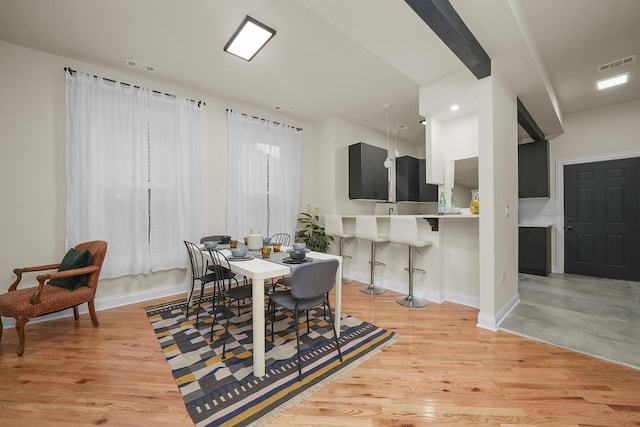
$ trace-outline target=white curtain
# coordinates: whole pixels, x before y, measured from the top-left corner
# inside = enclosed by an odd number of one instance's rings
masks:
[[[257,118],[233,111],[228,111],[228,119],[229,169],[227,199],[227,231],[231,236],[240,238],[247,235],[252,228],[258,230],[264,235],[272,235],[281,231],[294,236],[299,206],[303,131],[299,129]]]
[[[185,268],[187,259],[183,241],[199,239],[203,234],[203,213],[201,167],[201,111],[196,103],[185,99],[165,97],[153,92],[150,98],[149,170],[150,174],[150,239],[151,271],[165,270],[178,267]]]
[[[80,242],[99,239],[107,241],[109,246],[101,277],[108,278],[174,268],[185,268],[186,262],[182,241],[185,236],[200,235],[202,230],[202,214],[200,167],[200,132],[201,110],[188,101],[155,94],[149,90],[116,83],[78,72],[73,75],[67,73],[67,245],[71,247]]]

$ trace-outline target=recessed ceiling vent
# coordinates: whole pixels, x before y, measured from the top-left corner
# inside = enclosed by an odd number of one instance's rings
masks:
[[[635,62],[636,58],[636,54],[628,57],[616,60],[611,62],[607,64],[602,65],[598,67],[598,71],[601,72],[606,71],[626,65],[628,65]]]
[[[131,67],[143,70],[149,72],[155,72],[156,68],[153,66],[129,59],[128,61],[127,59],[127,65]]]

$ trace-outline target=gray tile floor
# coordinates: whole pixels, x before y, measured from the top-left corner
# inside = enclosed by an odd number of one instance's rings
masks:
[[[519,288],[520,302],[506,317],[500,325],[500,329],[512,333],[638,369],[640,369],[640,282],[625,281],[553,273],[548,277],[519,274]]]

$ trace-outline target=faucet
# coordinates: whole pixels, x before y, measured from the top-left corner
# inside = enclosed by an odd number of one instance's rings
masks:
[[[388,211],[388,215],[391,215],[394,210],[393,206],[392,208],[391,206]]]

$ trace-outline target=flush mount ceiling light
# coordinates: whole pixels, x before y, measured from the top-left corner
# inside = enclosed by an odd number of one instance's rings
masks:
[[[629,71],[625,73],[621,74],[605,79],[597,81],[597,86],[598,90],[602,90],[608,88],[626,83],[627,83],[629,75]]]
[[[224,51],[246,60],[249,62],[276,33],[276,31],[253,18],[247,15],[224,47]]]
[[[457,111],[459,109],[459,105],[455,104],[451,106],[450,109],[452,111]]]

